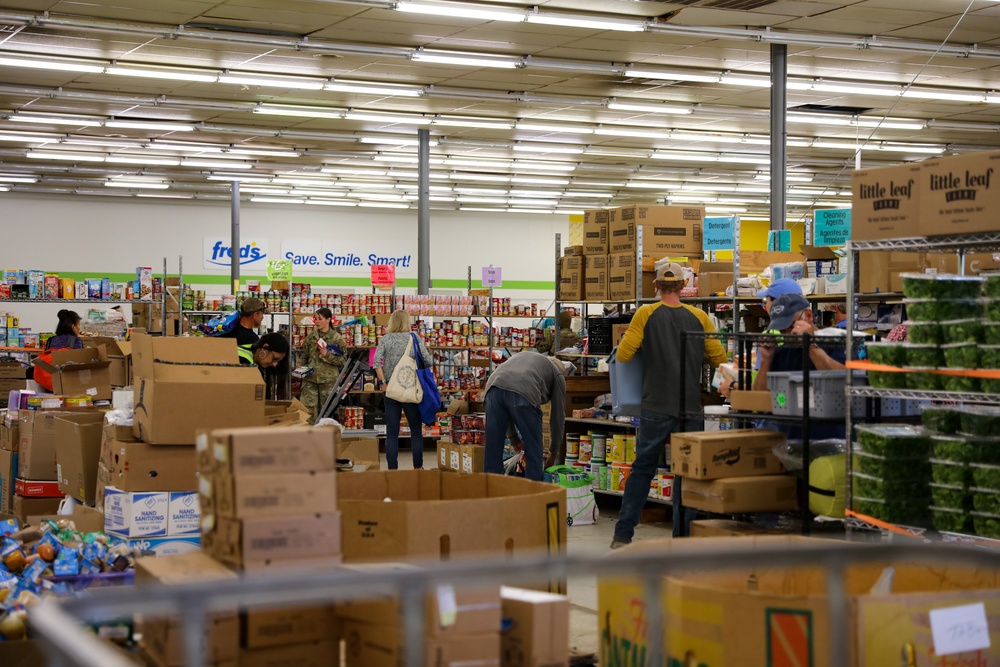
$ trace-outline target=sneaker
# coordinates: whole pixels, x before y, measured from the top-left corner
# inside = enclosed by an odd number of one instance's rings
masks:
[[[615,550],[622,548],[631,544],[631,540],[622,540],[615,538],[610,545],[610,549]]]

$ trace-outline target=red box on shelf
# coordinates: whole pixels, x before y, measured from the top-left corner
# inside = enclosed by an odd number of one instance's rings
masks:
[[[15,494],[24,497],[60,498],[65,495],[59,488],[59,481],[39,480],[27,480],[16,477],[15,484]]]

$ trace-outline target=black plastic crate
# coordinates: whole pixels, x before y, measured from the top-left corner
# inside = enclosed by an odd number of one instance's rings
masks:
[[[598,317],[588,318],[587,323],[588,345],[588,353],[597,355],[610,354],[614,346],[613,339],[613,326],[619,324],[627,324],[631,321],[631,317],[625,317],[619,316],[615,317],[604,318]]]

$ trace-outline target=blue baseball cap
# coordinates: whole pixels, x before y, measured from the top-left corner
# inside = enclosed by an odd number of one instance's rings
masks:
[[[805,297],[800,294],[784,294],[777,298],[770,308],[770,323],[769,328],[780,331],[784,331],[793,325],[798,314],[810,307],[809,301]]]
[[[771,283],[768,287],[763,290],[758,292],[757,296],[763,298],[769,297],[776,299],[785,294],[792,294],[803,295],[802,287],[794,280],[787,278],[782,278]]]

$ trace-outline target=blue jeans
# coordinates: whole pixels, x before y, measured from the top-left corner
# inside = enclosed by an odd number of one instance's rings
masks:
[[[387,433],[386,438],[386,456],[389,469],[398,469],[399,430],[403,412],[405,414],[411,433],[411,446],[413,458],[413,467],[417,469],[422,468],[423,456],[423,444],[422,425],[419,404],[413,403],[402,403],[386,396],[384,400]]]
[[[521,436],[524,447],[526,478],[535,481],[543,481],[543,471],[542,414],[540,408],[518,393],[497,387],[491,387],[485,398],[486,422],[486,447],[484,468],[486,473],[504,474],[503,457],[504,446],[509,426],[513,422]]]
[[[703,431],[703,421],[690,419],[683,421],[665,414],[642,410],[636,441],[636,458],[632,464],[631,473],[627,480],[618,521],[615,526],[614,539],[619,541],[630,542],[649,493],[650,486],[666,442],[671,434],[678,431]]]

